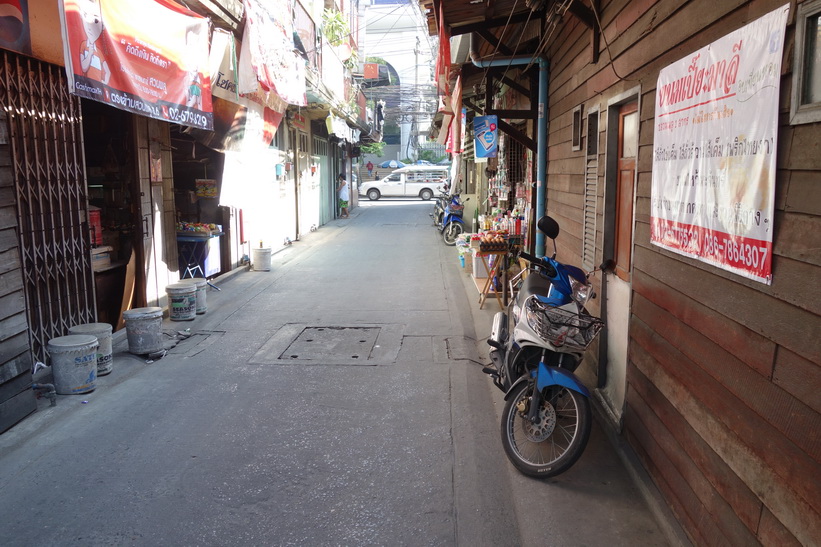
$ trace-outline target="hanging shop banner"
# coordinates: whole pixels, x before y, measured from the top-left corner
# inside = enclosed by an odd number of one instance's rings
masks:
[[[307,105],[305,77],[305,60],[295,53],[292,3],[286,0],[267,0],[263,3],[258,0],[244,0],[247,21],[240,58],[240,93],[267,92],[274,92],[287,103],[302,106]]]
[[[493,158],[497,157],[498,149],[498,131],[497,126],[498,120],[496,115],[489,115],[487,116],[478,116],[474,117],[474,148],[476,158]]]
[[[651,198],[651,242],[655,245],[767,284],[772,282],[772,251],[779,96],[783,42],[789,7],[785,5],[662,70],[657,83]]]
[[[213,125],[210,74],[208,70],[208,20],[168,0],[62,0],[62,25],[65,62],[70,91],[77,96],[102,102],[123,110],[196,128],[210,130]]]

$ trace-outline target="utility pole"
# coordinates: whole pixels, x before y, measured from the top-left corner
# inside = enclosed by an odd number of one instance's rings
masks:
[[[416,37],[416,43],[414,51],[415,57],[415,63],[414,70],[415,74],[414,85],[414,111],[419,111],[419,69],[420,41],[418,34]],[[419,159],[418,154],[418,139],[414,134],[418,129],[416,114],[414,113],[412,117],[411,128],[409,137],[409,141],[413,143],[412,146],[413,153],[412,157],[415,161]]]

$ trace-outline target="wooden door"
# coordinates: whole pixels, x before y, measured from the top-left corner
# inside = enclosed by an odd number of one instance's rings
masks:
[[[619,109],[618,168],[616,203],[616,227],[615,248],[616,274],[623,280],[628,281],[631,269],[631,253],[633,234],[633,213],[634,191],[639,122],[636,101],[624,105]]]

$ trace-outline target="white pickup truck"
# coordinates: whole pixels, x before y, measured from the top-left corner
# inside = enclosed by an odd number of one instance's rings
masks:
[[[408,166],[395,170],[389,175],[379,180],[373,181],[363,180],[359,187],[359,194],[366,196],[371,200],[377,200],[381,197],[419,197],[424,200],[429,200],[435,195],[437,186],[441,185],[449,178],[449,168],[440,166]]]

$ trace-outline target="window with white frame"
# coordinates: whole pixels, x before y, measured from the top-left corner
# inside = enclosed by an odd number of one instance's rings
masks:
[[[796,16],[796,30],[790,124],[796,124],[809,123],[821,121],[821,0],[810,0],[802,3],[798,6]]]

